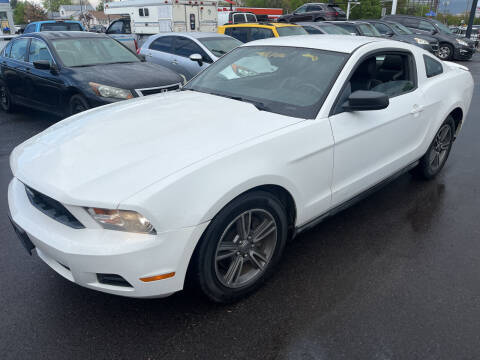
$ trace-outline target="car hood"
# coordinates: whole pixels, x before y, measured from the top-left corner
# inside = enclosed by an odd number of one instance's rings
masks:
[[[126,63],[110,64],[81,67],[73,67],[68,69],[72,77],[77,81],[83,83],[93,82],[130,90],[164,86],[177,83],[183,83],[183,79],[171,70],[159,65],[143,62],[136,63]]]
[[[152,184],[202,160],[255,138],[304,120],[258,110],[252,104],[198,92],[183,91],[145,97],[122,102],[90,110],[61,121],[15,148],[11,156],[11,166],[15,177],[37,190],[64,203],[73,205],[105,207],[117,206],[120,202]]]

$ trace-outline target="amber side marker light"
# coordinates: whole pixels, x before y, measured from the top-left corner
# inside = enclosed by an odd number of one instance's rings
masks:
[[[175,272],[170,272],[172,273],[168,273],[159,275],[152,276],[150,277],[140,278],[141,281],[146,282],[150,282],[165,279],[173,277],[175,274]]]

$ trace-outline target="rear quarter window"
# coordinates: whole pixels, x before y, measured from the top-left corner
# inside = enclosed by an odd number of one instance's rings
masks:
[[[429,56],[425,55],[422,57],[424,58],[426,73],[427,78],[430,78],[438,75],[442,73],[443,73],[443,65],[438,61]]]

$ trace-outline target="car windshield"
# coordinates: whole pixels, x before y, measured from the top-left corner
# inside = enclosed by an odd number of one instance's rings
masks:
[[[413,34],[413,32],[403,25],[398,23],[389,23],[390,26],[396,30],[399,34],[404,35],[409,34],[407,35]]]
[[[73,67],[90,66],[104,64],[138,62],[141,60],[129,50],[111,38],[105,37],[99,38],[89,37],[83,38],[57,39],[52,41],[53,46],[64,65],[68,67]]]
[[[45,23],[41,24],[40,31],[83,31],[82,27],[77,23],[72,23],[59,22],[55,23]]]
[[[358,26],[364,35],[368,36],[381,37],[381,33],[372,25],[368,23],[361,23],[363,24],[359,24]]]
[[[213,64],[188,83],[183,89],[207,93],[251,103],[260,110],[295,117],[309,119],[315,118],[333,82],[337,76],[347,58],[347,54],[314,49],[271,46],[244,46],[236,49]]]
[[[235,48],[243,44],[243,43],[236,39],[228,37],[212,37],[210,38],[199,38],[198,40],[211,52],[217,57],[221,57]]]
[[[337,26],[332,24],[333,25],[326,24],[322,24],[321,27],[327,34],[349,35],[351,34],[346,30]]]
[[[286,36],[299,35],[303,35],[308,34],[306,31],[306,30],[299,26],[287,26],[283,27],[277,27],[276,29],[280,37]]]
[[[433,20],[433,21],[440,31],[450,34],[453,34],[449,27],[442,23],[436,20]]]

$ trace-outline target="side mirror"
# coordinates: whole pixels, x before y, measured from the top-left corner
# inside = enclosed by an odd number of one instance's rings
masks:
[[[435,29],[431,31],[431,34],[434,35],[438,33],[439,32]]]
[[[202,55],[198,54],[199,53],[194,53],[189,56],[190,60],[198,62],[199,66],[202,66],[203,64],[203,59]]]
[[[344,110],[349,111],[358,111],[379,110],[387,108],[389,104],[389,100],[387,95],[381,92],[371,91],[359,90],[354,92],[350,95],[348,99],[342,106]]]
[[[386,37],[392,37],[394,35],[392,31],[387,31],[385,34]]]
[[[52,67],[49,61],[47,60],[37,60],[33,62],[33,64],[36,69],[45,70],[50,70]]]

